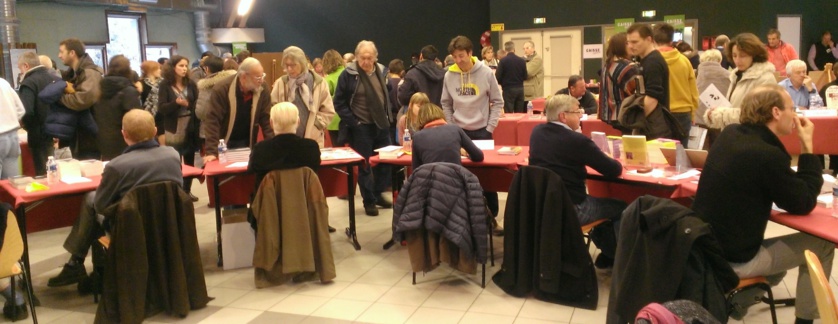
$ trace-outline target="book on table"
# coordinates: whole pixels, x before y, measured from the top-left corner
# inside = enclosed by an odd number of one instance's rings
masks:
[[[504,146],[497,150],[498,155],[517,155],[521,153],[523,149],[519,146],[510,147],[508,146]]]
[[[625,163],[630,166],[647,167],[649,166],[649,154],[648,154],[646,137],[642,135],[638,136],[634,135],[624,135],[622,137],[623,151],[625,155]]]
[[[374,150],[379,153],[379,159],[385,160],[392,159],[397,159],[404,154],[403,147],[395,145],[390,145]]]

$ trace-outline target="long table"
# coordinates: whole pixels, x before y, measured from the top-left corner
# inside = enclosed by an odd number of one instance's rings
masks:
[[[0,188],[3,192],[3,200],[12,204],[16,211],[16,216],[22,236],[24,245],[23,260],[25,269],[29,274],[30,268],[27,228],[27,213],[47,202],[65,197],[80,196],[97,189],[101,181],[101,176],[88,177],[92,181],[72,184],[68,184],[61,182],[49,185],[49,189],[41,191],[29,192],[15,188],[8,179],[0,181]],[[200,176],[202,172],[201,170],[187,165],[182,165],[182,170],[184,178],[192,178]],[[55,208],[49,208],[50,214],[61,213]],[[28,283],[31,287],[31,275],[27,276]],[[61,209],[67,209],[67,205],[62,205]],[[78,206],[75,206],[72,210],[79,210]]]
[[[217,237],[218,267],[223,266],[221,230],[222,221],[221,210],[223,205],[244,205],[249,203],[249,197],[255,186],[255,177],[251,174],[247,174],[247,166],[230,167],[231,163],[220,164],[217,160],[206,163],[203,173],[207,178],[211,198],[214,203]],[[362,157],[357,158],[321,161],[320,168],[317,173],[327,197],[338,195],[340,191],[333,190],[330,184],[341,183],[335,180],[337,172],[347,175],[346,192],[348,196],[349,214],[349,226],[345,232],[356,250],[362,249],[357,239],[355,217],[355,204],[354,200],[355,190],[355,176],[356,168],[363,165],[365,161]],[[225,195],[230,193],[233,199],[222,199],[221,186],[225,186]]]
[[[832,216],[832,210],[818,205],[809,215],[795,215],[773,211],[769,219],[776,223],[784,225],[796,230],[810,234],[824,239],[836,244],[838,244],[838,218]]]

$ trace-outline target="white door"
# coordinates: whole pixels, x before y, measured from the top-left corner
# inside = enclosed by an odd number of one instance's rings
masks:
[[[532,41],[536,52],[544,59],[544,92],[545,96],[551,95],[557,91],[566,87],[567,81],[572,74],[581,74],[582,60],[582,38],[580,29],[567,29],[559,30],[542,29],[538,30],[506,31],[501,34],[501,48],[506,41],[514,41],[517,55],[524,56],[523,46],[526,41]]]

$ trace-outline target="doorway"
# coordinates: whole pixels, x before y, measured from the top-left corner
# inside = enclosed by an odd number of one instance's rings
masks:
[[[504,42],[511,41],[515,42],[515,53],[520,56],[524,56],[523,47],[524,43],[528,41],[533,42],[536,53],[542,57],[544,72],[544,95],[548,96],[565,87],[570,76],[576,74],[582,74],[582,28],[562,29],[548,29],[507,31],[501,32],[501,49]]]

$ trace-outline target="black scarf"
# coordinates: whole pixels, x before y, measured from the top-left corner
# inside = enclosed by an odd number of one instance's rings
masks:
[[[368,109],[373,120],[379,129],[389,129],[390,124],[387,110],[385,106],[385,102],[382,102],[371,82],[372,81],[365,71],[358,66],[358,73],[361,84],[364,88],[365,92],[367,109]],[[377,63],[374,67],[375,82],[379,82],[381,85],[381,89],[384,93],[386,97],[386,87],[380,79],[378,78],[379,72],[377,68]]]

